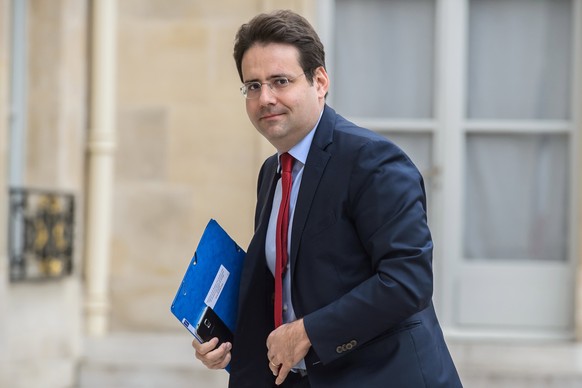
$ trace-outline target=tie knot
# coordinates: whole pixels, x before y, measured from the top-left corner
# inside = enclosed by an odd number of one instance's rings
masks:
[[[283,153],[280,157],[281,164],[281,168],[282,172],[291,172],[294,160],[293,156],[292,156],[288,153]]]

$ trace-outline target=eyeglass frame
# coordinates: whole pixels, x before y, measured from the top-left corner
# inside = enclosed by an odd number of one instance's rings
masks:
[[[271,92],[276,95],[278,91],[283,90],[293,83],[295,80],[304,75],[308,72],[304,72],[291,78],[286,76],[278,76],[272,77],[270,81],[266,82],[252,81],[244,83],[240,88],[240,91],[244,98],[250,100],[255,99],[260,97],[261,91],[263,85],[268,85]],[[258,89],[255,90],[259,93],[254,97],[248,97],[248,88],[252,85],[259,85]],[[282,80],[286,80],[286,83],[278,86],[273,86],[273,83]]]

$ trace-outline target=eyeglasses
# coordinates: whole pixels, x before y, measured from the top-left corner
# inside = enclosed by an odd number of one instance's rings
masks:
[[[284,77],[284,76],[272,78],[269,82],[260,82],[256,81],[245,83],[240,89],[243,96],[247,99],[254,99],[258,98],[261,94],[261,89],[263,85],[268,85],[271,91],[275,94],[286,88],[298,78],[306,73],[302,73],[292,78]]]

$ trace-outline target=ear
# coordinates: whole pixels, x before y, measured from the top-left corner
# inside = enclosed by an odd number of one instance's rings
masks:
[[[319,98],[325,98],[329,88],[329,78],[327,73],[324,67],[320,65],[314,72],[313,83],[316,88]]]

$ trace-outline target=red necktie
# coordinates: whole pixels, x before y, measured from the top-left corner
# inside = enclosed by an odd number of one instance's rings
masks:
[[[282,196],[278,214],[276,230],[276,254],[275,277],[275,289],[274,314],[275,328],[279,327],[282,323],[282,282],[286,269],[288,258],[288,236],[289,214],[290,195],[292,183],[292,168],[294,159],[289,153],[285,153],[280,156],[281,166]]]

